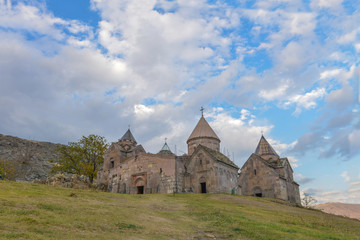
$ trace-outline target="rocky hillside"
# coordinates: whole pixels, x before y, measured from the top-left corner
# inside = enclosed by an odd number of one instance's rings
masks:
[[[336,202],[338,203],[330,203],[318,204],[313,208],[321,210],[327,213],[343,216],[349,217],[350,218],[354,218],[360,220],[360,204],[352,204],[340,203]]]
[[[52,163],[48,160],[52,160],[53,162],[57,162],[59,157],[55,150],[60,145],[48,142],[42,142],[27,140],[16,137],[0,134],[0,160],[9,163],[16,169],[15,173],[14,180],[21,181],[25,181],[29,182],[35,179],[44,180],[49,176],[50,170],[54,163]]]

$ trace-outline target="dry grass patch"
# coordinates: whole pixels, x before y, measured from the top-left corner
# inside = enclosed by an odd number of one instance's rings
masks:
[[[35,184],[0,181],[0,239],[127,239],[360,239],[360,221],[335,216],[312,210],[295,207],[287,203],[271,199],[263,199],[222,194],[172,194],[132,195],[108,193],[91,190],[79,190]]]

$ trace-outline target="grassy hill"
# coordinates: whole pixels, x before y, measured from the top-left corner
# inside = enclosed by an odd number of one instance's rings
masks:
[[[37,184],[0,181],[0,239],[360,239],[360,221],[323,213],[317,210],[311,210],[292,206],[284,202],[269,199],[227,195],[223,194],[187,194],[165,195],[161,194],[143,195],[126,195],[100,192],[96,191],[59,188]]]

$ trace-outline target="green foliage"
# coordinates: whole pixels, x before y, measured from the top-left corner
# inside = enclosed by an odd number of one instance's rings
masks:
[[[105,138],[97,135],[90,135],[87,137],[83,136],[78,142],[69,142],[67,146],[62,144],[57,150],[60,154],[60,159],[58,163],[52,168],[52,173],[61,172],[70,173],[74,174],[83,175],[88,177],[91,183],[93,182],[94,178],[96,178],[98,169],[102,166],[104,159],[103,157],[105,152],[108,147]]]
[[[15,180],[16,174],[17,171],[15,162],[13,161],[8,160],[0,159],[0,175],[1,175],[3,179],[14,180]]]

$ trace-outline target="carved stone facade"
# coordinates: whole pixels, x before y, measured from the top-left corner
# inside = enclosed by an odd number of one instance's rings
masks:
[[[219,152],[220,146],[220,140],[203,116],[202,116],[188,139],[188,154],[181,156],[174,156],[166,142],[160,152],[156,154],[146,153],[142,146],[138,144],[129,129],[118,142],[112,143],[105,155],[103,167],[98,173],[98,183],[105,185],[109,192],[137,194],[150,193],[166,193],[181,192],[204,193],[215,193],[219,192],[234,193],[238,193],[238,185],[237,181],[239,168],[227,157]]]
[[[293,173],[287,158],[280,158],[263,137],[260,141],[255,153],[251,155],[241,170],[241,174],[238,173],[239,169],[231,160],[220,152],[220,140],[202,115],[199,121],[187,141],[188,147],[188,154],[177,156],[173,154],[167,144],[156,154],[146,153],[143,147],[137,143],[129,129],[120,140],[110,146],[106,153],[103,167],[98,173],[98,183],[106,185],[108,192],[137,194],[160,193],[229,193],[278,198],[300,204],[299,190],[298,186],[293,180]]]

